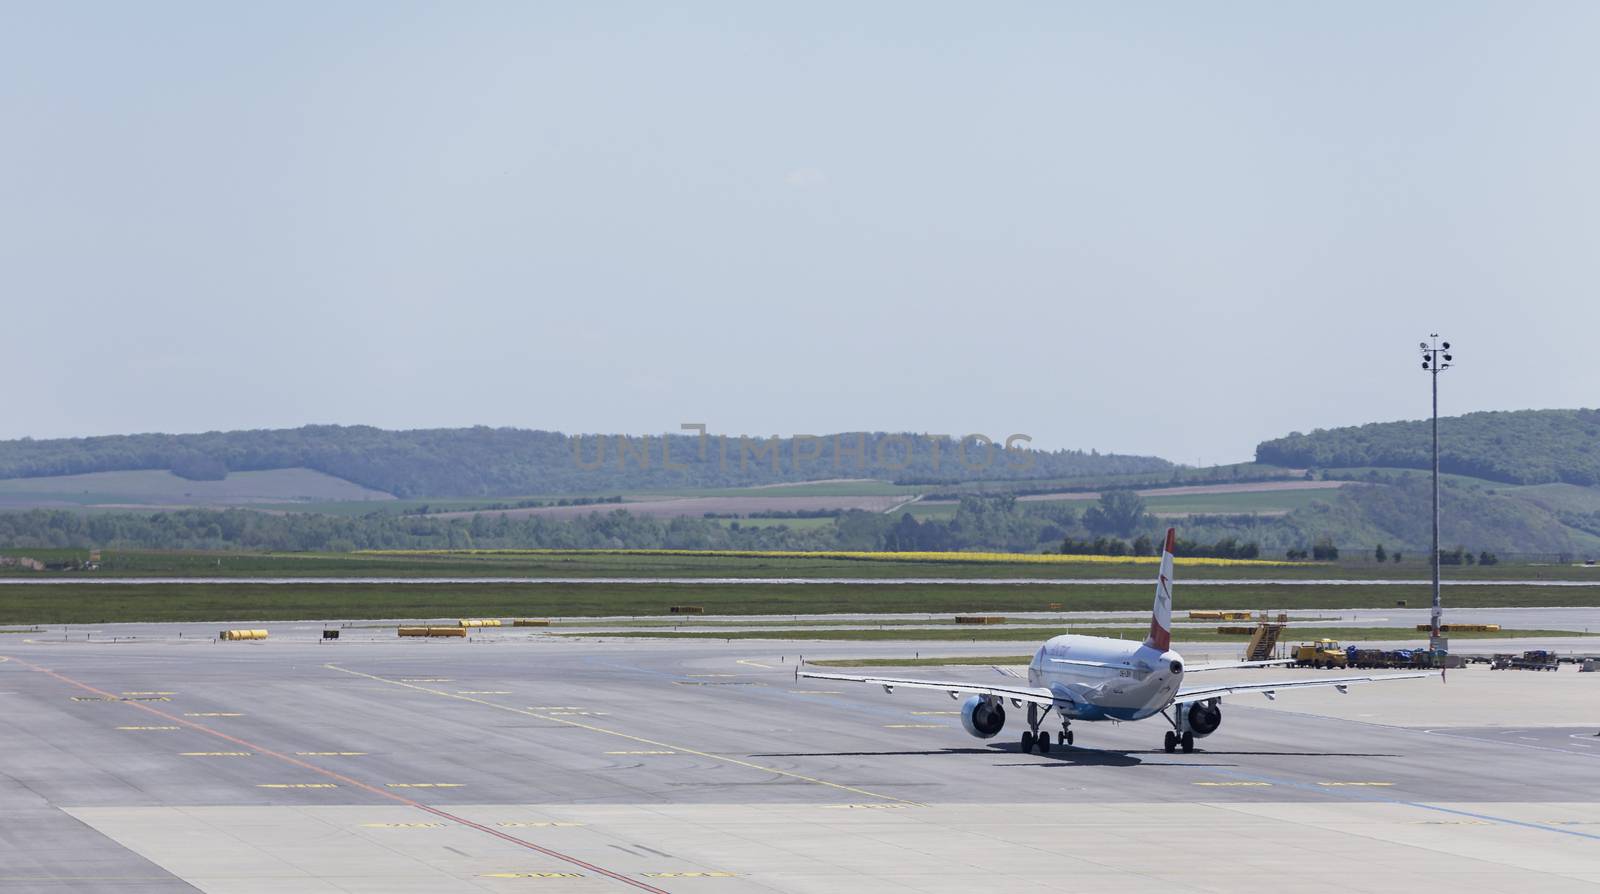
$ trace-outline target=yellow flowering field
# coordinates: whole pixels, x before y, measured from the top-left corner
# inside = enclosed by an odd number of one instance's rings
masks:
[[[905,561],[963,563],[1030,564],[1100,564],[1151,565],[1159,563],[1159,557],[979,552],[872,551],[690,550],[668,549],[458,549],[454,550],[360,550],[363,555],[498,555],[502,556],[581,555],[720,557],[741,558],[841,559],[867,561]],[[1186,557],[1176,557],[1177,565],[1223,567],[1270,567],[1297,564],[1284,561]]]

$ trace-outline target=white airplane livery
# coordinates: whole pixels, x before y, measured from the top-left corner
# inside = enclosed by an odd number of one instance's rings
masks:
[[[1062,726],[1057,742],[1064,747],[1073,744],[1072,721],[1136,721],[1159,715],[1169,723],[1163,746],[1167,752],[1194,750],[1195,739],[1210,735],[1221,726],[1221,698],[1244,693],[1260,693],[1272,699],[1279,690],[1330,685],[1345,693],[1350,685],[1430,677],[1434,673],[1408,673],[1379,676],[1348,676],[1255,683],[1184,687],[1185,676],[1218,670],[1290,663],[1286,660],[1232,662],[1186,666],[1181,655],[1171,649],[1172,609],[1175,529],[1167,529],[1149,631],[1143,642],[1068,634],[1051,638],[1037,650],[1028,668],[1028,685],[982,684],[796,671],[799,678],[877,684],[890,694],[897,688],[939,690],[954,698],[969,695],[960,714],[964,728],[975,737],[988,739],[1000,734],[1006,720],[1005,703],[1017,709],[1027,706],[1027,729],[1021,733],[1021,749],[1049,752],[1051,733],[1039,728],[1053,710]]]

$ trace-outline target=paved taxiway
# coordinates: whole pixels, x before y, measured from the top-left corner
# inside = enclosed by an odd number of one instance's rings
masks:
[[[1600,678],[1600,674],[1452,671],[1446,685],[1427,681],[1226,702],[1224,727],[1191,755],[1162,753],[1160,722],[1076,725],[1078,747],[1043,756],[1016,752],[1014,718],[998,742],[967,738],[947,697],[793,679],[794,650],[812,657],[916,649],[943,654],[996,652],[996,645],[571,640],[515,629],[479,632],[471,640],[395,641],[392,630],[348,630],[337,644],[315,641],[320,625],[274,625],[266,643],[213,643],[197,625],[114,627],[87,641],[68,631],[0,637],[0,891],[420,892],[557,890],[776,891],[1227,891],[1292,886],[1298,890],[1391,891],[1421,877],[1454,891],[1588,891],[1600,886],[1600,746]],[[895,671],[924,677],[1000,675],[983,667]]]

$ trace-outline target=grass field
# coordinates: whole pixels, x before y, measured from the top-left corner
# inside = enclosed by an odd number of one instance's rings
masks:
[[[718,488],[692,488],[631,492],[627,496],[631,499],[658,499],[666,497],[792,497],[900,496],[909,497],[930,490],[931,486],[915,485],[899,485],[879,480],[857,479],[813,482],[768,486]]]
[[[1336,498],[1337,489],[1325,489],[1224,493],[1156,495],[1143,497],[1147,510],[1157,515],[1222,514],[1282,514],[1307,506],[1319,500],[1326,501]],[[947,520],[955,516],[958,506],[955,502],[913,503],[900,511],[909,512],[920,521],[935,519]],[[1064,505],[1081,512],[1096,502],[1086,497],[1081,499],[1029,500],[1025,505]]]
[[[1498,486],[1497,492],[1520,497],[1542,505],[1554,511],[1589,512],[1600,512],[1600,488],[1568,484],[1552,483],[1547,484],[1520,486]]]
[[[897,518],[902,514],[909,514],[918,521],[939,520],[948,520],[954,518],[958,508],[958,504],[951,502],[927,503],[918,502],[908,504],[896,510],[894,514]]]
[[[232,473],[220,481],[190,481],[164,470],[102,472],[77,475],[0,480],[0,508],[23,508],[33,506],[79,506],[116,505],[155,506],[194,505],[214,506],[260,504],[274,508],[311,501],[341,501],[365,506],[371,512],[375,503],[393,500],[391,496],[323,473],[304,468]]]
[[[769,509],[780,510],[802,497],[833,497],[845,501],[865,497],[900,497],[908,500],[934,487],[893,485],[883,482],[866,482],[758,488],[721,488],[658,492],[630,492],[623,494],[624,504],[593,504],[596,511],[627,507],[627,503],[649,503],[682,498],[727,498],[758,499]],[[1334,490],[1296,492],[1184,495],[1146,498],[1151,512],[1235,514],[1291,511],[1318,499],[1330,499]],[[339,515],[358,515],[376,511],[400,513],[426,507],[431,512],[468,512],[530,500],[554,503],[560,496],[481,499],[440,498],[394,500],[375,507],[371,502],[310,502],[293,506],[294,510]],[[920,520],[954,518],[958,503],[943,501],[931,503],[908,503],[894,513],[909,512]],[[1081,509],[1093,504],[1093,498],[1033,501],[1029,502],[1064,503]],[[283,508],[264,503],[258,508]]]
[[[107,551],[97,572],[35,572],[4,568],[4,577],[43,577],[62,582],[49,586],[0,586],[0,624],[101,623],[135,621],[370,619],[482,616],[521,617],[667,616],[672,605],[696,604],[712,615],[785,615],[839,613],[996,613],[1050,610],[1054,602],[1064,611],[1147,611],[1154,569],[1149,564],[974,562],[659,553],[527,552],[361,554],[164,552]],[[1353,562],[1217,567],[1179,565],[1176,608],[1330,612],[1354,608],[1388,608],[1403,600],[1414,608],[1429,603],[1428,570],[1420,560],[1397,565]],[[1446,588],[1448,607],[1580,606],[1600,604],[1600,587],[1546,588],[1508,585]],[[1448,579],[1504,580],[1537,577],[1600,581],[1600,568],[1501,565],[1448,568]],[[427,578],[454,577],[664,578],[650,583],[517,584],[513,583],[387,585],[353,580],[360,577]],[[696,584],[673,581],[683,578],[876,579],[945,579],[953,583]],[[218,577],[224,582],[147,585],[72,583],[73,577]],[[226,582],[227,577],[349,578],[349,583],[268,585]],[[1406,577],[1407,584],[1287,586],[1274,581],[1330,579],[1360,581],[1377,577]],[[992,579],[1084,579],[1077,585],[996,585],[977,582]],[[18,550],[47,561],[84,560],[84,550]],[[1183,587],[1184,580],[1242,578],[1261,582],[1231,586]],[[1136,584],[1092,583],[1109,578],[1134,580]]]
[[[704,553],[569,551],[362,553],[292,553],[105,550],[98,572],[44,572],[51,578],[127,576],[288,577],[543,577],[794,578],[1095,579],[1116,578],[1153,580],[1154,566],[1129,562],[1051,563],[838,558],[817,555],[781,556],[740,556]],[[1420,556],[1401,563],[1376,564],[1361,558],[1327,562],[1210,567],[1179,561],[1177,579],[1180,586],[1184,580],[1252,578],[1266,580],[1339,579],[1343,580],[1402,579],[1428,581],[1430,569]],[[1537,578],[1600,582],[1600,567],[1503,564],[1446,568],[1446,580],[1510,580]],[[87,559],[87,550],[7,549],[6,554],[31,556],[49,562]],[[36,577],[41,573],[0,566],[0,577]]]
[[[821,497],[853,498],[895,496],[909,499],[919,494],[938,492],[1004,492],[1021,486],[1032,490],[1053,486],[1075,489],[1110,484],[1143,484],[1153,487],[1172,486],[1171,474],[1016,482],[996,482],[942,485],[903,485],[872,479],[829,480],[771,486],[713,488],[674,488],[622,493],[627,502],[651,502],[675,498],[751,498],[773,501],[773,508],[782,508],[783,499]],[[1235,513],[1288,511],[1307,504],[1319,494],[1326,498],[1330,491],[1188,495],[1148,498],[1153,510],[1180,513]],[[526,500],[553,502],[561,495],[529,495],[481,499],[442,498],[397,500],[382,506],[382,511],[406,511],[425,507],[435,511],[470,511],[498,504],[514,504]],[[373,511],[378,507],[358,502],[331,501],[308,504],[297,509],[334,514],[360,514]],[[955,502],[925,505],[912,504],[904,508],[920,519],[954,517]],[[1208,484],[1203,477],[1194,481],[1182,480],[1178,484]],[[1088,500],[1074,500],[1069,503],[1087,505]],[[585,496],[616,496],[612,493]]]
[[[1147,510],[1155,514],[1224,514],[1285,513],[1307,506],[1318,501],[1328,501],[1336,498],[1337,490],[1294,490],[1221,494],[1199,494],[1155,496],[1146,499]]]
[[[377,512],[396,515],[423,510],[430,512],[467,511],[489,505],[515,505],[518,501],[531,498],[517,497],[513,498],[483,499],[397,499],[380,502],[364,501],[318,500],[286,506],[271,504],[251,504],[243,507],[266,510],[280,510],[340,516],[359,516]]]
[[[772,615],[847,613],[996,613],[1046,610],[1049,603],[1059,603],[1063,611],[1141,611],[1150,607],[1150,587],[1090,584],[1067,587],[1015,587],[969,584],[929,585],[723,585],[598,583],[575,585],[479,584],[260,584],[206,583],[173,585],[101,585],[0,586],[0,624],[12,625],[149,621],[368,619],[394,618],[668,616],[671,605],[699,605],[709,614]],[[1259,585],[1178,589],[1178,609],[1234,609],[1282,611],[1333,611],[1356,608],[1385,608],[1405,599],[1414,607],[1428,604],[1428,584],[1359,587]],[[1456,607],[1577,606],[1596,604],[1591,588],[1542,588],[1509,586],[1447,590],[1447,604]]]

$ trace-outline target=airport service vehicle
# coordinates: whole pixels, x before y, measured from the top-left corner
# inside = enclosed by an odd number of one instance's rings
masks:
[[[1559,671],[1559,659],[1555,653],[1547,650],[1531,650],[1523,653],[1520,659],[1513,659],[1512,666],[1519,669]]]
[[[1319,668],[1347,667],[1349,662],[1348,655],[1336,640],[1323,638],[1311,643],[1298,645],[1290,654],[1295,666]]]
[[[1187,666],[1180,654],[1170,648],[1175,529],[1167,529],[1149,631],[1143,642],[1076,635],[1055,636],[1039,647],[1028,668],[1028,685],[990,684],[824,673],[796,669],[797,678],[873,684],[892,694],[897,688],[945,691],[953,700],[967,695],[960,715],[967,733],[983,740],[997,736],[1005,725],[1007,702],[1016,710],[1027,705],[1027,727],[1020,736],[1022,751],[1049,752],[1051,733],[1039,728],[1053,710],[1062,724],[1058,744],[1074,744],[1073,721],[1135,721],[1161,715],[1170,726],[1163,741],[1166,752],[1193,751],[1195,740],[1213,734],[1222,723],[1221,700],[1228,696],[1258,692],[1271,699],[1284,689],[1333,686],[1343,693],[1352,685],[1438,676],[1433,673],[1411,673],[1380,676],[1343,676],[1258,683],[1234,683],[1183,687],[1186,675],[1226,669],[1291,663],[1292,659],[1245,661]]]

